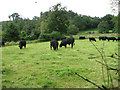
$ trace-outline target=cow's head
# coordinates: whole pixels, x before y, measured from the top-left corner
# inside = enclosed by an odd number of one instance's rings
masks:
[[[22,49],[22,46],[19,46],[20,49]]]
[[[54,50],[56,50],[56,47],[54,47]]]
[[[19,48],[22,49],[21,41],[19,44]]]

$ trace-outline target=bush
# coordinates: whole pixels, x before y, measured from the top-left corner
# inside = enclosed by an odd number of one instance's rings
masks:
[[[105,33],[109,31],[109,25],[107,21],[102,21],[102,22],[98,24],[98,27],[99,33]]]
[[[36,38],[37,37],[33,34],[31,34],[27,36],[26,35],[25,40],[35,40]]]
[[[38,39],[41,41],[45,41],[56,40],[60,40],[66,36],[60,34],[60,32],[54,31],[51,33],[41,33]]]
[[[70,25],[68,28],[67,34],[70,35],[77,35],[77,34],[79,31],[79,29],[74,25]]]
[[[27,35],[25,31],[21,31],[19,36],[21,40],[24,39],[25,40]]]
[[[50,34],[51,38],[51,39],[58,40],[60,40],[65,37],[62,33],[61,35],[60,32],[54,31]]]
[[[47,41],[51,40],[51,38],[50,34],[46,33],[41,33],[38,39],[41,41]]]

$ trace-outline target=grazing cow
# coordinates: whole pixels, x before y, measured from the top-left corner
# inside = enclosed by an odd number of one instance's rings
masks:
[[[66,39],[66,37],[62,38],[61,39],[61,40]]]
[[[71,48],[73,48],[73,46],[75,39],[73,38],[65,38],[67,39],[63,39],[60,45],[60,47],[65,46],[65,49],[68,43],[70,45],[71,43]]]
[[[2,46],[5,46],[5,42],[3,40],[2,42]]]
[[[79,37],[79,39],[85,39],[85,37]]]
[[[54,50],[58,49],[58,44],[59,44],[57,40],[51,40],[50,45],[51,51],[53,46]]]
[[[19,42],[19,46],[21,50],[24,45],[24,48],[26,48],[26,42],[27,41],[23,40]]]
[[[3,46],[5,46],[5,42],[4,41],[0,41],[0,47]]]
[[[105,37],[99,37],[99,40],[107,40],[107,37],[103,36]]]
[[[108,41],[113,40],[113,43],[115,39],[116,41],[118,40],[114,37],[108,37],[108,39],[107,37]]]
[[[119,36],[117,40],[120,41],[120,37]]]
[[[89,40],[90,41],[95,41],[96,43],[96,39],[94,37],[90,37]]]

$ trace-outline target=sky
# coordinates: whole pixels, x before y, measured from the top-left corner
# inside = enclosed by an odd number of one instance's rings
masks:
[[[8,16],[14,13],[18,13],[22,18],[27,18],[31,19],[35,16],[40,16],[40,12],[50,11],[49,10],[49,8],[57,4],[57,3],[61,3],[62,7],[67,7],[67,10],[71,10],[76,13],[84,15],[87,15],[93,17],[97,16],[98,17],[102,17],[106,15],[107,14],[113,14],[113,13],[110,7],[111,7],[110,2],[110,0],[0,0],[0,21],[5,21],[9,20]]]

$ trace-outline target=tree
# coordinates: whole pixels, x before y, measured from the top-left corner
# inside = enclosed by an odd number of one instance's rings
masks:
[[[84,20],[83,20],[81,15],[77,15],[79,16],[75,16],[72,21],[72,25],[73,23],[78,29],[79,27],[79,32],[81,30],[85,30],[86,28]]]
[[[6,30],[4,32],[4,37],[5,41],[15,41],[19,40],[19,33],[18,28],[14,23],[10,22],[11,23],[8,23]]]
[[[49,16],[47,20],[47,27],[49,31],[50,34],[52,31],[57,31],[61,33],[62,34],[68,33],[67,32],[67,31],[69,24],[69,20],[67,12],[65,8],[66,7],[61,7],[61,4],[58,4],[54,6],[50,9]]]
[[[14,13],[11,15],[9,15],[10,20],[11,18],[12,16],[13,21],[19,18],[20,15],[18,13]]]
[[[73,25],[69,25],[68,29],[67,34],[76,35],[79,31],[79,30],[76,26],[72,24]]]
[[[112,18],[114,18],[114,16],[110,14],[108,14],[102,18],[102,21],[107,21],[109,26],[109,28],[107,29],[112,30],[114,27],[114,21],[113,23]]]
[[[90,27],[94,28],[98,28],[97,27],[101,20],[99,17],[93,17],[92,20],[91,24],[92,22],[92,26]]]
[[[114,23],[114,27],[112,31],[114,32],[118,32],[118,16],[115,16],[112,20]]]
[[[68,12],[70,19],[72,19],[79,14],[75,13],[71,10],[68,11]]]
[[[103,21],[99,23],[98,26],[99,33],[105,33],[109,32],[109,25],[107,21]]]
[[[21,31],[19,36],[20,36],[21,41],[22,40],[25,40],[27,35],[25,31]]]

